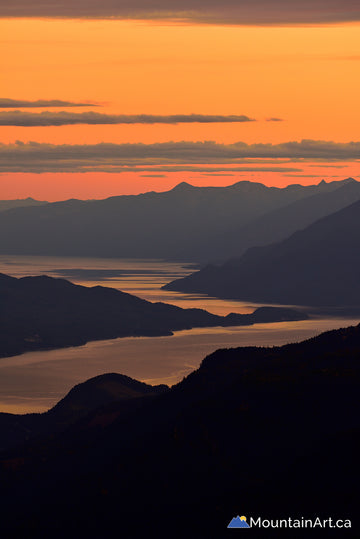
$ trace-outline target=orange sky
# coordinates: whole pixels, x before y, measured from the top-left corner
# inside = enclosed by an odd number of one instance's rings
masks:
[[[17,140],[60,144],[132,143],[136,142],[199,141],[209,140],[227,144],[242,141],[248,143],[277,143],[307,139],[346,142],[359,140],[360,109],[358,102],[360,91],[360,23],[302,27],[275,27],[184,25],[145,22],[2,19],[0,23],[1,49],[2,97],[23,100],[52,99],[98,103],[97,112],[123,114],[196,114],[247,115],[257,122],[219,124],[87,125],[52,127],[0,127],[0,143],[7,144]],[[166,189],[183,180],[201,185],[230,184],[242,179],[261,181],[268,184],[316,183],[323,178],[339,179],[360,174],[357,162],[336,162],[346,168],[325,168],[297,162],[285,165],[299,169],[297,178],[282,172],[233,172],[233,176],[214,176],[191,172],[167,173],[162,177],[142,177],[150,172],[116,174],[96,172],[85,174],[12,174],[3,169],[0,175],[0,199],[30,196],[51,200],[71,197],[94,198],[116,194]],[[270,117],[282,118],[282,122],[267,122]],[[70,111],[79,112],[92,109],[81,108]],[[30,109],[35,113],[47,109]]]

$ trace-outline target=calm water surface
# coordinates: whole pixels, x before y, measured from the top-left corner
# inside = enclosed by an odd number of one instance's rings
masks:
[[[127,338],[93,342],[80,347],[40,352],[33,352],[14,357],[0,359],[0,411],[18,413],[47,410],[61,398],[76,384],[96,375],[108,372],[118,372],[149,383],[160,383],[173,384],[198,367],[204,357],[218,348],[258,345],[279,345],[305,339],[327,330],[357,324],[360,320],[332,318],[283,323],[263,324],[247,327],[197,329],[177,332],[172,337],[155,337]],[[251,312],[259,305],[158,290],[160,286],[173,279],[194,271],[194,265],[172,263],[154,260],[95,259],[44,257],[0,256],[0,271],[17,277],[43,274],[67,278],[76,283],[88,286],[98,285],[114,287],[152,301],[164,301],[184,307],[199,307],[224,316],[230,312]]]

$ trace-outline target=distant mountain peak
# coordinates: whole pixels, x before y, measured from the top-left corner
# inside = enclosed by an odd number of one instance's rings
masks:
[[[194,186],[184,181],[175,186],[172,190],[173,191],[184,191],[189,189],[193,189],[194,187]]]
[[[240,189],[247,192],[252,191],[254,192],[267,189],[269,188],[265,185],[259,182],[255,182],[247,180],[242,180],[240,181],[235,183],[228,187],[231,189]]]
[[[359,182],[355,179],[351,177],[349,177],[342,180],[330,182],[326,182],[323,178],[319,183],[318,186],[324,186],[337,185],[339,186],[351,183],[357,183]]]
[[[345,179],[344,178],[343,183],[358,183],[358,182],[355,178],[351,177],[349,177]]]

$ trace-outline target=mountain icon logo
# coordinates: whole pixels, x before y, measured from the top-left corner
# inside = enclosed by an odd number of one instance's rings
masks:
[[[244,516],[238,516],[233,518],[227,527],[230,528],[250,528],[249,524],[246,521],[246,517]]]

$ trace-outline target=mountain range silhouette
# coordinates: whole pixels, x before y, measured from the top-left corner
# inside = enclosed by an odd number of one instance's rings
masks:
[[[240,257],[232,259],[221,265],[209,265],[185,278],[176,280],[164,286],[165,289],[196,293],[203,293],[218,297],[265,303],[317,306],[329,311],[342,309],[344,313],[360,312],[360,252],[358,248],[360,244],[360,200],[343,209],[319,220],[302,230],[296,232],[281,242],[261,247],[253,247]]]
[[[205,262],[225,260],[233,256],[239,256],[249,247],[281,240],[291,233],[343,207],[360,198],[360,184],[350,177],[342,181],[324,182],[312,186],[292,185],[284,188],[268,187],[260,183],[241,181],[226,187],[195,187],[184,182],[167,192],[111,197],[104,200],[72,200],[43,204],[15,208],[0,212],[0,254],[74,256],[138,258],[156,258]]]

